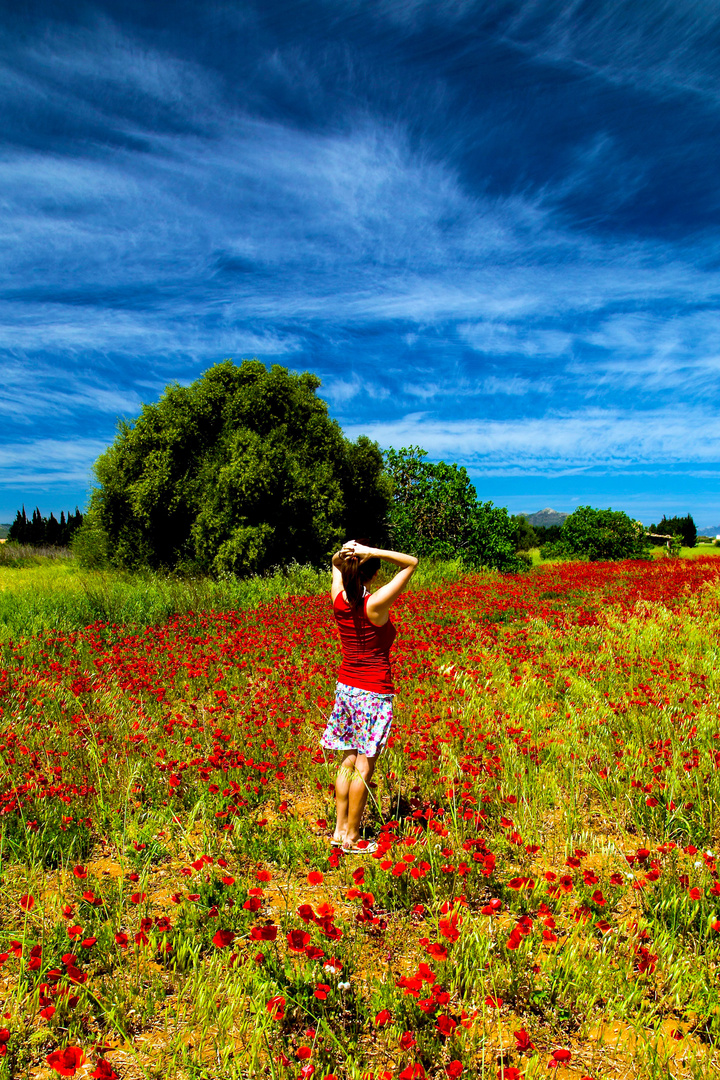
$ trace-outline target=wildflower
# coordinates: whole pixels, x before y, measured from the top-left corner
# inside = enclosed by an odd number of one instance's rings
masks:
[[[82,1066],[86,1060],[82,1050],[78,1047],[72,1046],[61,1050],[57,1050],[46,1057],[46,1063],[61,1076],[75,1076],[78,1068]]]
[[[266,1008],[273,1019],[282,1020],[285,1013],[286,1000],[282,995],[276,995],[278,996],[271,997],[267,1003]]]
[[[449,1016],[445,1014],[441,1014],[437,1019],[436,1026],[439,1033],[444,1036],[450,1036],[457,1026],[457,1022]]]
[[[492,915],[498,913],[502,908],[502,900],[495,898],[481,908],[481,913],[484,915]]]
[[[534,1049],[534,1045],[530,1039],[528,1032],[523,1027],[517,1031],[513,1032],[514,1037],[516,1041],[516,1047],[519,1052],[525,1052],[529,1050]]]
[[[215,934],[212,939],[212,943],[218,948],[224,948],[232,944],[236,935],[233,931],[220,929]]]
[[[101,1058],[97,1061],[95,1070],[89,1075],[97,1080],[118,1080],[118,1075],[106,1059]]]
[[[286,937],[288,946],[291,952],[302,953],[310,942],[310,934],[305,931],[296,929],[289,932]]]

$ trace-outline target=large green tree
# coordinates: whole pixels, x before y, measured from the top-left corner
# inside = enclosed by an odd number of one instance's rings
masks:
[[[388,520],[392,546],[419,556],[444,559],[461,558],[466,565],[475,567],[484,566],[507,571],[516,571],[525,568],[525,563],[516,556],[515,531],[505,508],[495,508],[491,502],[478,503],[475,489],[465,469],[454,464],[427,462],[427,451],[415,446],[398,450],[390,449],[385,452],[386,468],[393,482],[394,494]]]
[[[296,374],[276,365],[269,370],[259,361],[253,360],[237,365],[228,360],[214,366],[190,386],[170,385],[157,404],[147,405],[134,423],[122,423],[115,441],[94,465],[98,484],[92,495],[87,533],[103,537],[102,547],[114,564],[127,567],[190,568],[204,572],[248,574],[293,561],[320,563],[348,536],[375,534],[382,530],[391,491],[378,446],[365,437],[349,443],[316,392],[321,382],[313,373]]]
[[[648,558],[650,550],[650,545],[645,534],[645,527],[621,511],[595,509],[589,506],[581,506],[565,520],[561,528],[559,540],[540,549],[543,558],[557,556],[583,557],[591,561]]]

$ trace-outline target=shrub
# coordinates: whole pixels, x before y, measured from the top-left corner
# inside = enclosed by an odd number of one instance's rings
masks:
[[[425,460],[427,452],[416,446],[397,451],[392,449],[385,452],[386,467],[393,484],[393,498],[389,514],[389,530],[393,547],[422,557],[446,560],[460,558],[466,566],[495,568],[502,571],[517,572],[527,565],[516,556],[515,531],[506,509],[494,507],[491,502],[478,503],[475,490],[464,468],[442,462],[434,463]]]
[[[645,527],[621,511],[595,509],[588,506],[582,506],[566,519],[561,529],[560,538],[555,544],[544,545],[541,549],[541,557],[583,557],[591,561],[644,558],[649,557],[650,545],[645,534]]]

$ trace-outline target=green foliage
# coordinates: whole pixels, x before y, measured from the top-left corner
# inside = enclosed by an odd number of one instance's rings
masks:
[[[557,525],[543,526],[537,525],[533,527],[535,533],[537,538],[538,545],[542,547],[544,545],[557,542],[560,538],[562,525]]]
[[[510,519],[513,529],[513,541],[517,552],[521,551],[526,552],[535,547],[539,544],[538,536],[536,530],[530,523],[525,515],[512,515]]]
[[[688,547],[694,547],[697,541],[697,529],[692,517],[689,513],[684,517],[677,517],[667,518],[664,516],[657,526],[653,525],[650,526],[650,532],[665,535],[680,536],[682,539],[682,545]]]
[[[109,538],[95,517],[88,517],[75,534],[71,543],[71,551],[73,556],[84,569],[101,569],[107,567],[110,561],[110,547]]]
[[[674,534],[668,543],[667,554],[672,557],[676,558],[680,556],[683,544],[681,535]]]
[[[425,460],[427,452],[416,446],[398,450],[390,449],[385,452],[386,467],[394,486],[394,496],[388,519],[390,533],[394,547],[424,557],[439,559],[460,558],[466,566],[475,567],[481,566],[515,572],[525,567],[525,563],[516,556],[513,527],[505,508],[495,508],[491,502],[478,503],[475,490],[464,468],[442,462],[434,463]]]
[[[562,525],[559,541],[542,546],[541,553],[542,558],[558,557],[585,558],[591,561],[645,558],[649,557],[650,546],[645,535],[644,526],[621,511],[601,510],[581,505]]]
[[[216,365],[189,387],[171,385],[156,405],[145,406],[134,425],[122,423],[115,442],[95,463],[98,485],[91,499],[90,524],[107,536],[109,564],[122,567],[176,568],[217,575],[257,573],[293,560],[321,564],[346,536],[358,532],[376,535],[381,532],[390,493],[378,446],[363,436],[354,444],[345,439],[338,424],[329,418],[326,404],[315,395],[321,381],[311,373],[296,374],[276,365],[268,370],[256,359],[237,366],[228,360]],[[92,553],[100,544],[87,540]]]

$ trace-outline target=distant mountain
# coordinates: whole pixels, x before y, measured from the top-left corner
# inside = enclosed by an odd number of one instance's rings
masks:
[[[555,525],[562,525],[569,515],[566,513],[556,511],[550,508],[546,508],[538,512],[528,515],[524,515],[532,526],[549,527]]]
[[[709,536],[713,538],[720,534],[720,525],[714,525],[716,526],[699,528],[697,529],[698,535]]]

